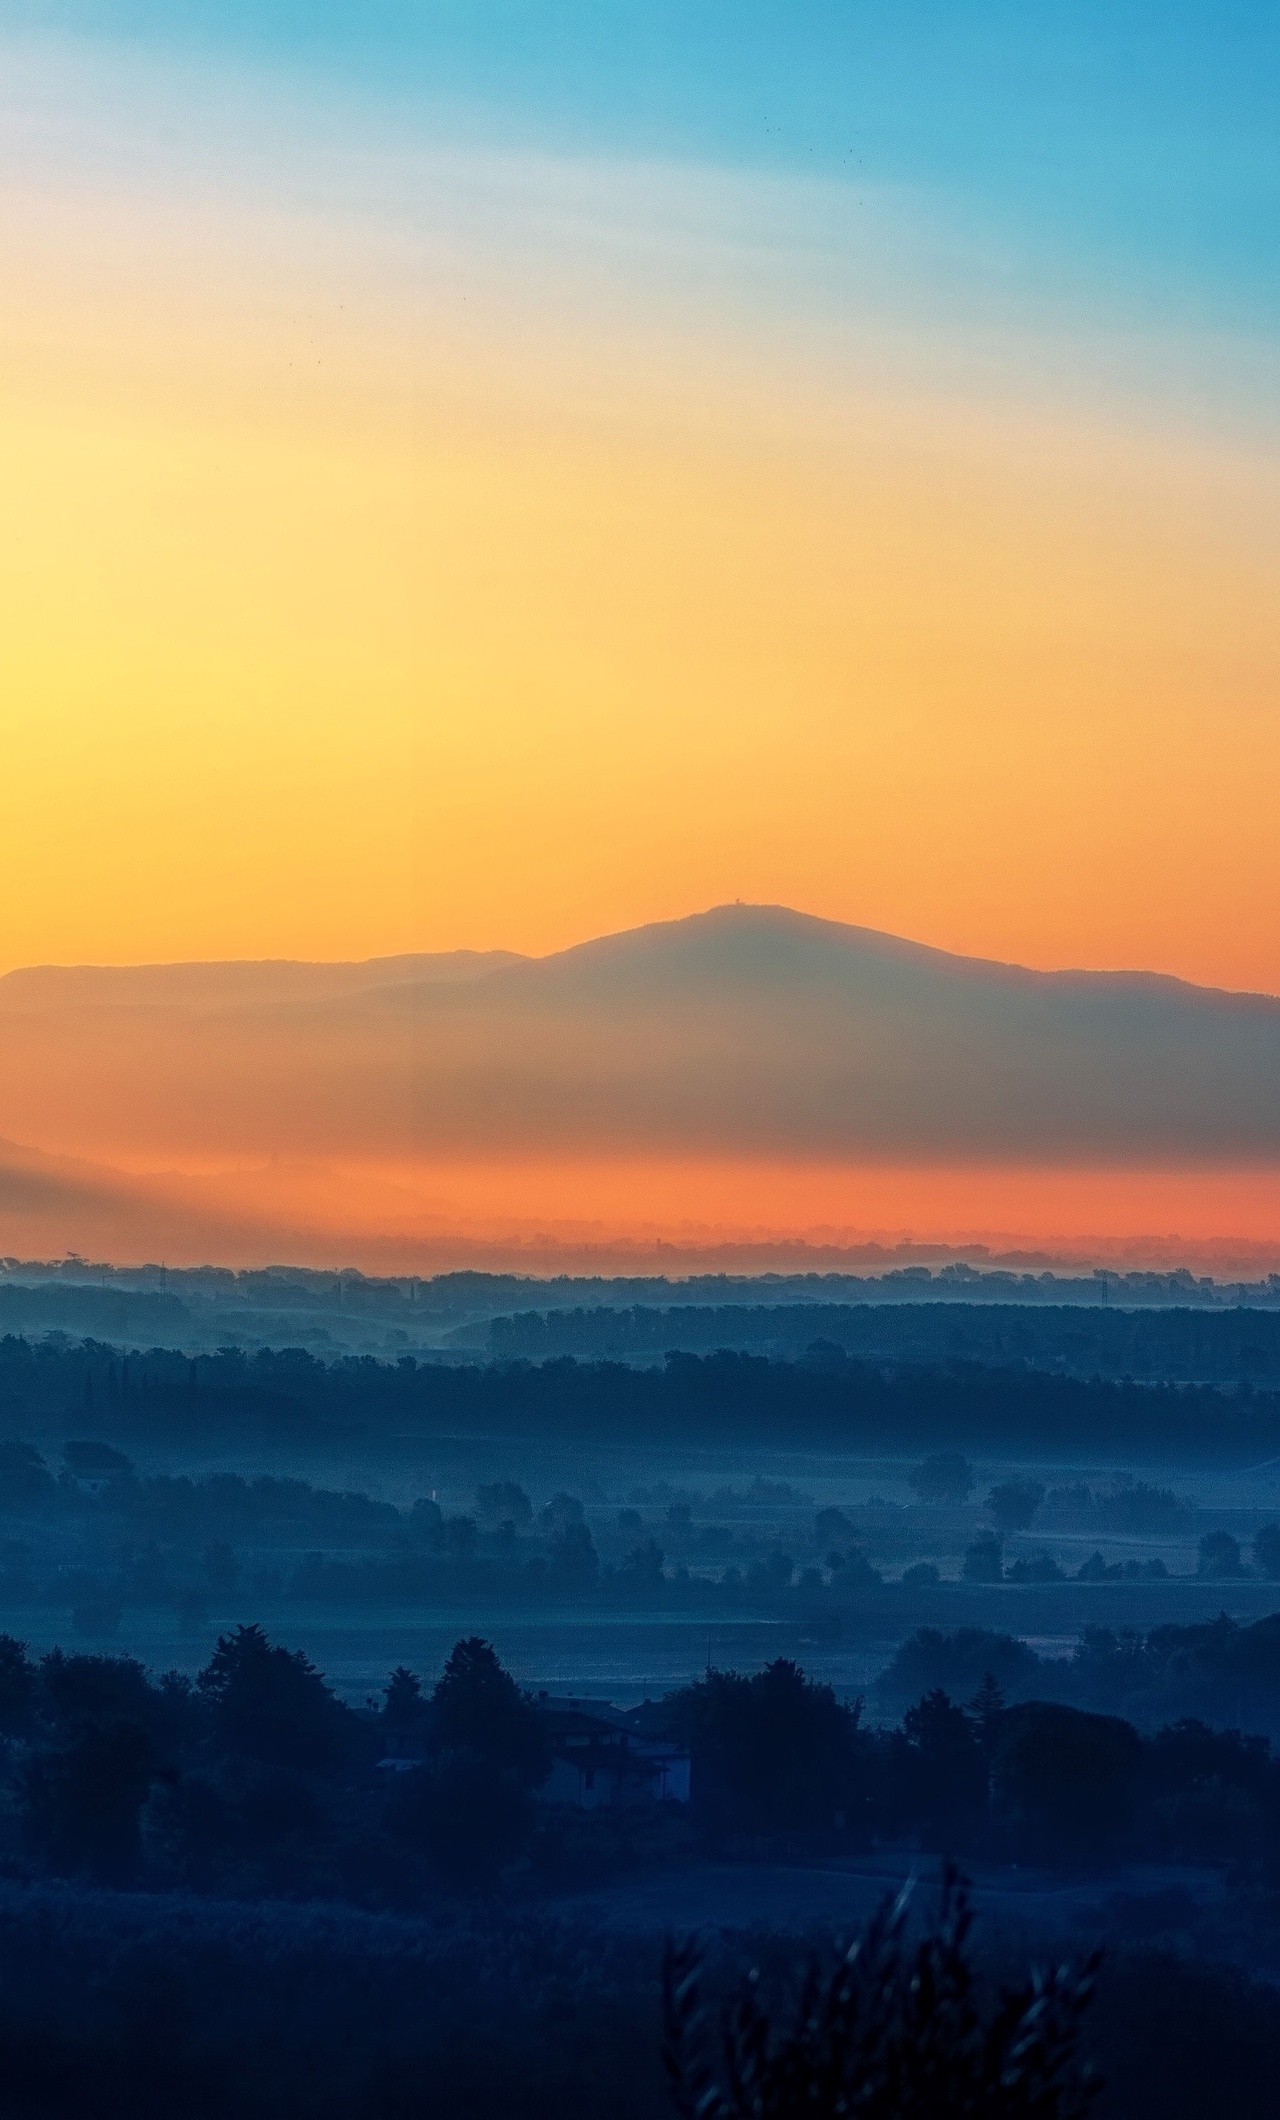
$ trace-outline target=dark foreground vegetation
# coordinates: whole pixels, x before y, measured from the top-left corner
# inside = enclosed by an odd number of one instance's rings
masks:
[[[918,1922],[863,1946],[884,2006],[846,2024],[847,1960],[828,1937],[716,1936],[668,1967],[667,2058],[679,2096],[706,2112],[791,2111],[843,2053],[877,2086],[868,2114],[930,2112],[929,2054],[962,2054],[970,2109],[991,2110],[988,2063],[1019,2098],[1004,2109],[1066,2119],[1082,2086],[1072,2056],[1072,1983],[1029,1995],[1027,1966],[1104,1959],[1081,2048],[1107,2082],[1093,2110],[1108,2120],[1271,2115],[1280,2028],[1280,1616],[1248,1622],[1280,1574],[1280,1533],[1266,1510],[1196,1496],[1121,1474],[1125,1462],[1252,1465],[1280,1453],[1280,1399],[1268,1377],[1275,1318],[1205,1306],[1164,1324],[1030,1303],[1015,1318],[988,1299],[978,1324],[957,1305],[911,1306],[875,1347],[865,1320],[752,1354],[588,1346],[591,1360],[329,1359],[295,1351],[182,1355],[61,1339],[0,1341],[1,1594],[12,1633],[80,1642],[39,1656],[0,1636],[0,2112],[32,2116],[381,2120],[421,2113],[652,2120],[670,2111],[657,1935],[596,1927],[657,1876],[713,1898],[715,1878],[798,1874],[867,1880],[960,1859],[986,1906],[1038,1908],[923,1936]],[[781,1656],[750,1676],[718,1670],[610,1721],[610,1737],[691,1762],[689,1801],[629,1800],[585,1810],[567,1794],[564,1706],[522,1692],[473,1629],[524,1604],[568,1615],[765,1615],[805,1660],[859,1625],[901,1645],[866,1707],[840,1697]],[[394,1614],[447,1614],[460,1640],[435,1684],[398,1668],[373,1700],[352,1705],[281,1635],[346,1612],[368,1628]],[[858,1492],[838,1509],[740,1462],[738,1445],[784,1443],[894,1458],[901,1500]],[[201,1644],[199,1675],[158,1674],[101,1646],[123,1624]],[[283,1475],[281,1468],[388,1467],[398,1505]],[[592,1494],[552,1492],[580,1442],[630,1444]],[[727,1446],[694,1492],[661,1479],[689,1443]],[[518,1439],[570,1442],[553,1476]],[[672,1316],[638,1309],[625,1332],[663,1338]],[[705,2039],[727,2008],[737,2073]],[[905,2005],[919,1972],[938,2003],[928,2023]],[[433,1500],[424,1466],[459,1467]],[[226,1623],[243,1611],[269,1614],[271,1631]],[[1142,1626],[1114,1622],[1141,1597]],[[1017,1627],[1064,1651],[1037,1654]]]
[[[356,1710],[339,1700],[304,1654],[276,1645],[255,1625],[225,1635],[195,1682],[173,1673],[154,1680],[135,1659],[54,1650],[35,1663],[12,1637],[0,1637],[0,1726],[4,1739],[0,1857],[8,1874],[250,1897],[265,1895],[343,1901],[374,1910],[421,1910],[452,1892],[499,1888],[515,1903],[659,1865],[709,1860],[848,1859],[871,1850],[916,1849],[1102,1878],[1128,1864],[1217,1867],[1245,1890],[1258,1940],[1280,1960],[1280,1764],[1265,1739],[1185,1717],[1145,1735],[1124,1717],[1034,1697],[1010,1705],[993,1670],[984,1670],[967,1699],[930,1685],[893,1726],[877,1727],[783,1658],[751,1677],[719,1672],[619,1717],[593,1738],[672,1750],[692,1763],[690,1802],[618,1802],[585,1813],[541,1796],[565,1742],[556,1702],[523,1694],[483,1640],[459,1641],[434,1688],[398,1668],[378,1701]],[[1000,1637],[922,1635],[898,1654],[889,1686],[945,1672],[969,1682],[983,1657],[1002,1663]]]
[[[1100,2083],[1079,2056],[1080,2034],[1099,1960],[1095,1956],[1082,1971],[1054,1967],[990,1998],[981,1994],[969,1954],[970,1912],[965,1888],[956,1871],[944,1871],[938,1919],[914,1945],[907,1939],[907,1897],[885,1903],[852,1945],[809,1953],[784,2014],[750,1972],[714,2018],[702,2003],[702,1958],[696,1943],[668,1947],[664,1969],[664,2061],[681,2120],[812,2120],[815,2115],[865,2114],[868,2120],[950,2120],[977,2113],[989,2120],[1079,2120]]]
[[[1009,1705],[989,1672],[966,1703],[932,1687],[893,1726],[877,1727],[784,1659],[749,1677],[719,1672],[596,1728],[590,1738],[691,1757],[690,1801],[656,1801],[617,1785],[602,1809],[581,1810],[556,1777],[558,1760],[573,1759],[562,1708],[522,1693],[481,1639],[459,1641],[434,1688],[398,1668],[378,1701],[356,1710],[339,1701],[304,1655],[273,1644],[257,1626],[225,1635],[195,1683],[173,1673],[154,1681],[134,1659],[54,1651],[33,1664],[13,1639],[0,1637],[0,1725],[4,1729],[0,1866],[14,1883],[66,1882],[244,1900],[282,1898],[419,1916],[480,1891],[525,1909],[562,1894],[610,1888],[659,1869],[722,1862],[856,1864],[871,1852],[958,1854],[996,1874],[1012,1865],[1111,1888],[1132,1865],[1217,1875],[1208,1903],[1177,1881],[1147,1908],[1155,1927],[1280,1967],[1280,1765],[1265,1740],[1186,1718],[1145,1736],[1123,1718],[1038,1699]]]
[[[868,1848],[962,1852],[989,1874],[1012,1861],[1092,1883],[1110,1943],[1085,2047],[1109,2082],[1095,2110],[1131,2120],[1271,2112],[1280,1994],[1190,1953],[1280,1965],[1280,1767],[1264,1742],[1187,1721],[1144,1738],[1124,1719],[1034,1700],[1010,1706],[990,1675],[964,1705],[936,1687],[883,1730],[783,1660],[750,1677],[716,1672],[619,1720],[634,1737],[689,1747],[694,1771],[690,1804],[648,1802],[592,1814],[547,1804],[543,1794],[561,1742],[553,1702],[523,1694],[482,1640],[459,1641],[434,1687],[398,1669],[376,1703],[345,1706],[305,1657],[244,1626],[223,1637],[197,1681],[151,1676],[133,1659],[55,1651],[34,1663],[12,1638],[1,1640],[0,2058],[6,2112],[18,2115],[311,2115],[392,2120],[413,2113],[655,2117],[665,2109],[657,1939],[604,1933],[557,1909],[570,1894],[669,1864],[852,1862]],[[857,2069],[874,2089],[867,2112],[1074,2115],[1083,2091],[1076,2037],[1088,1982],[1060,1973],[1026,1986],[1027,1942],[991,1936],[974,1959],[954,1886],[931,1937],[881,1918],[855,1964],[820,1941],[801,1967],[784,1937],[728,1938],[668,1961],[666,2063],[685,2111],[798,2111],[803,2084]],[[1217,1910],[1200,1911],[1177,1881],[1140,1894],[1126,1923],[1116,1866],[1136,1862],[1212,1866],[1221,1881]],[[734,2072],[705,2034],[727,2007]],[[929,2103],[948,2068],[971,2102]],[[1085,1964],[1092,1944],[1080,1934],[1067,1951]]]
[[[81,1888],[0,1885],[0,2053],[5,2113],[19,2120],[374,2120],[414,2120],[425,2113],[476,2120],[670,2120],[671,2102],[663,2065],[659,1940],[616,1935],[577,1922],[477,1901],[413,1919],[276,1903],[219,1902]],[[1195,2120],[1226,2111],[1236,2120],[1271,2120],[1280,2032],[1280,1995],[1230,1968],[1197,1965],[1163,1950],[1108,1948],[1080,2047],[1103,2086],[1095,2120]],[[765,1934],[716,1940],[702,1966],[703,1992],[712,2016],[740,1995],[745,1974],[777,2040],[794,2026],[798,1943]],[[1028,1952],[980,1932],[971,1963],[974,2008],[984,2021],[997,2013],[999,1989],[1024,1985]],[[832,1945],[817,1941],[820,1963],[831,1964]],[[1029,2103],[1012,2111],[1054,2113]]]

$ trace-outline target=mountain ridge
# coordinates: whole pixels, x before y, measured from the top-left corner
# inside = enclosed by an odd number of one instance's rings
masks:
[[[8,1004],[48,1005],[80,986],[80,1005],[109,1007],[159,997],[155,990],[170,987],[169,1003],[249,1000],[261,996],[274,979],[302,999],[323,991],[333,995],[421,981],[470,979],[520,960],[513,952],[462,950],[436,953],[410,953],[359,960],[312,960],[287,958],[187,960],[119,965],[37,965],[15,968],[0,977],[0,1011]]]
[[[964,957],[781,908],[732,907],[622,932],[537,959],[460,952],[347,966],[191,973],[152,968],[106,980],[51,975],[0,1007],[0,1106],[8,1133],[48,1149],[114,1159],[249,1155],[359,1158],[698,1157],[1074,1164],[1280,1163],[1280,999],[1202,987],[1162,974],[1046,972]]]
[[[1062,982],[1168,988],[1220,998],[1280,1005],[1280,998],[1263,990],[1220,987],[1151,968],[1040,967],[948,949],[882,930],[799,911],[781,904],[732,901],[681,916],[605,933],[540,955],[501,949],[407,952],[364,959],[248,958],[143,961],[125,964],[44,964],[15,967],[0,976],[0,1008],[13,996],[47,984],[51,989],[78,981],[120,993],[133,980],[167,979],[198,988],[202,980],[232,990],[238,981],[252,989],[273,976],[300,987],[328,985],[334,993],[455,980],[471,982],[510,972],[527,974],[644,955],[672,940],[747,930],[757,942],[763,934],[830,943],[884,961],[1005,979],[1012,983]]]

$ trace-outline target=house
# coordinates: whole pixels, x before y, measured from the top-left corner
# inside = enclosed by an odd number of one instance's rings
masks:
[[[541,1696],[538,1705],[550,1732],[553,1757],[552,1771],[539,1792],[539,1800],[546,1804],[586,1809],[620,1806],[642,1806],[664,1802],[688,1803],[690,1792],[690,1755],[680,1746],[640,1734],[624,1713],[607,1703]]]

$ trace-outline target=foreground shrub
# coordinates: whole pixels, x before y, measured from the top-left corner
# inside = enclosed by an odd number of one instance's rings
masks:
[[[759,1976],[750,1972],[721,2015],[718,2042],[713,2040],[699,1996],[700,1957],[697,1945],[669,1946],[664,1965],[664,2061],[675,2105],[686,2120],[831,2120],[845,2114],[869,2120],[950,2120],[972,2115],[1001,2120],[1074,2120],[1100,2087],[1078,2059],[1080,2024],[1092,1991],[1096,1959],[1078,1973],[1066,1968],[1032,1977],[985,2007],[976,1990],[969,1949],[971,1917],[966,1887],[955,1870],[947,1868],[936,1923],[913,1948],[908,1942],[906,1896],[885,1903],[850,1949],[809,1957],[797,1994],[774,2009],[762,1998]]]

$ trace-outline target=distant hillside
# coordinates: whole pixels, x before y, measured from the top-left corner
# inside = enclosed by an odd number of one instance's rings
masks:
[[[270,1007],[360,993],[398,985],[471,980],[522,960],[513,953],[460,951],[434,954],[411,954],[354,962],[313,963],[288,960],[215,961],[133,966],[37,966],[19,969],[0,978],[0,1018],[31,1014],[120,1009],[213,1010],[253,1005]]]
[[[968,1300],[730,1305],[528,1311],[491,1320],[483,1344],[494,1359],[654,1360],[674,1351],[707,1355],[721,1349],[767,1354],[776,1359],[802,1359],[836,1371],[846,1358],[891,1370],[947,1368],[955,1364],[1038,1369],[1074,1375],[1185,1383],[1280,1385],[1280,1288],[1273,1309],[1141,1308],[1106,1307],[1046,1301],[997,1302],[971,1294]]]
[[[501,955],[393,959],[364,966],[170,966],[128,971],[35,970],[0,980],[0,1103],[11,1138],[88,1152],[102,1144],[136,1153],[424,1156],[708,1154],[752,1157],[1031,1159],[1041,1162],[1280,1162],[1280,1000],[1203,989],[1144,973],[1037,972],[965,958],[778,908],[730,906],[528,961]]]
[[[673,1351],[709,1354],[725,1348],[838,1368],[845,1358],[889,1370],[970,1364],[1178,1382],[1280,1386],[1280,1276],[1251,1283],[1219,1284],[1184,1274],[1064,1275],[902,1268],[880,1274],[654,1277],[534,1277],[474,1272],[384,1278],[283,1267],[235,1273],[221,1268],[112,1270],[5,1262],[0,1265],[0,1336],[57,1333],[125,1348],[158,1346],[191,1353],[227,1347],[304,1347],[325,1360],[350,1352],[443,1357],[451,1361],[604,1360],[651,1364]]]

